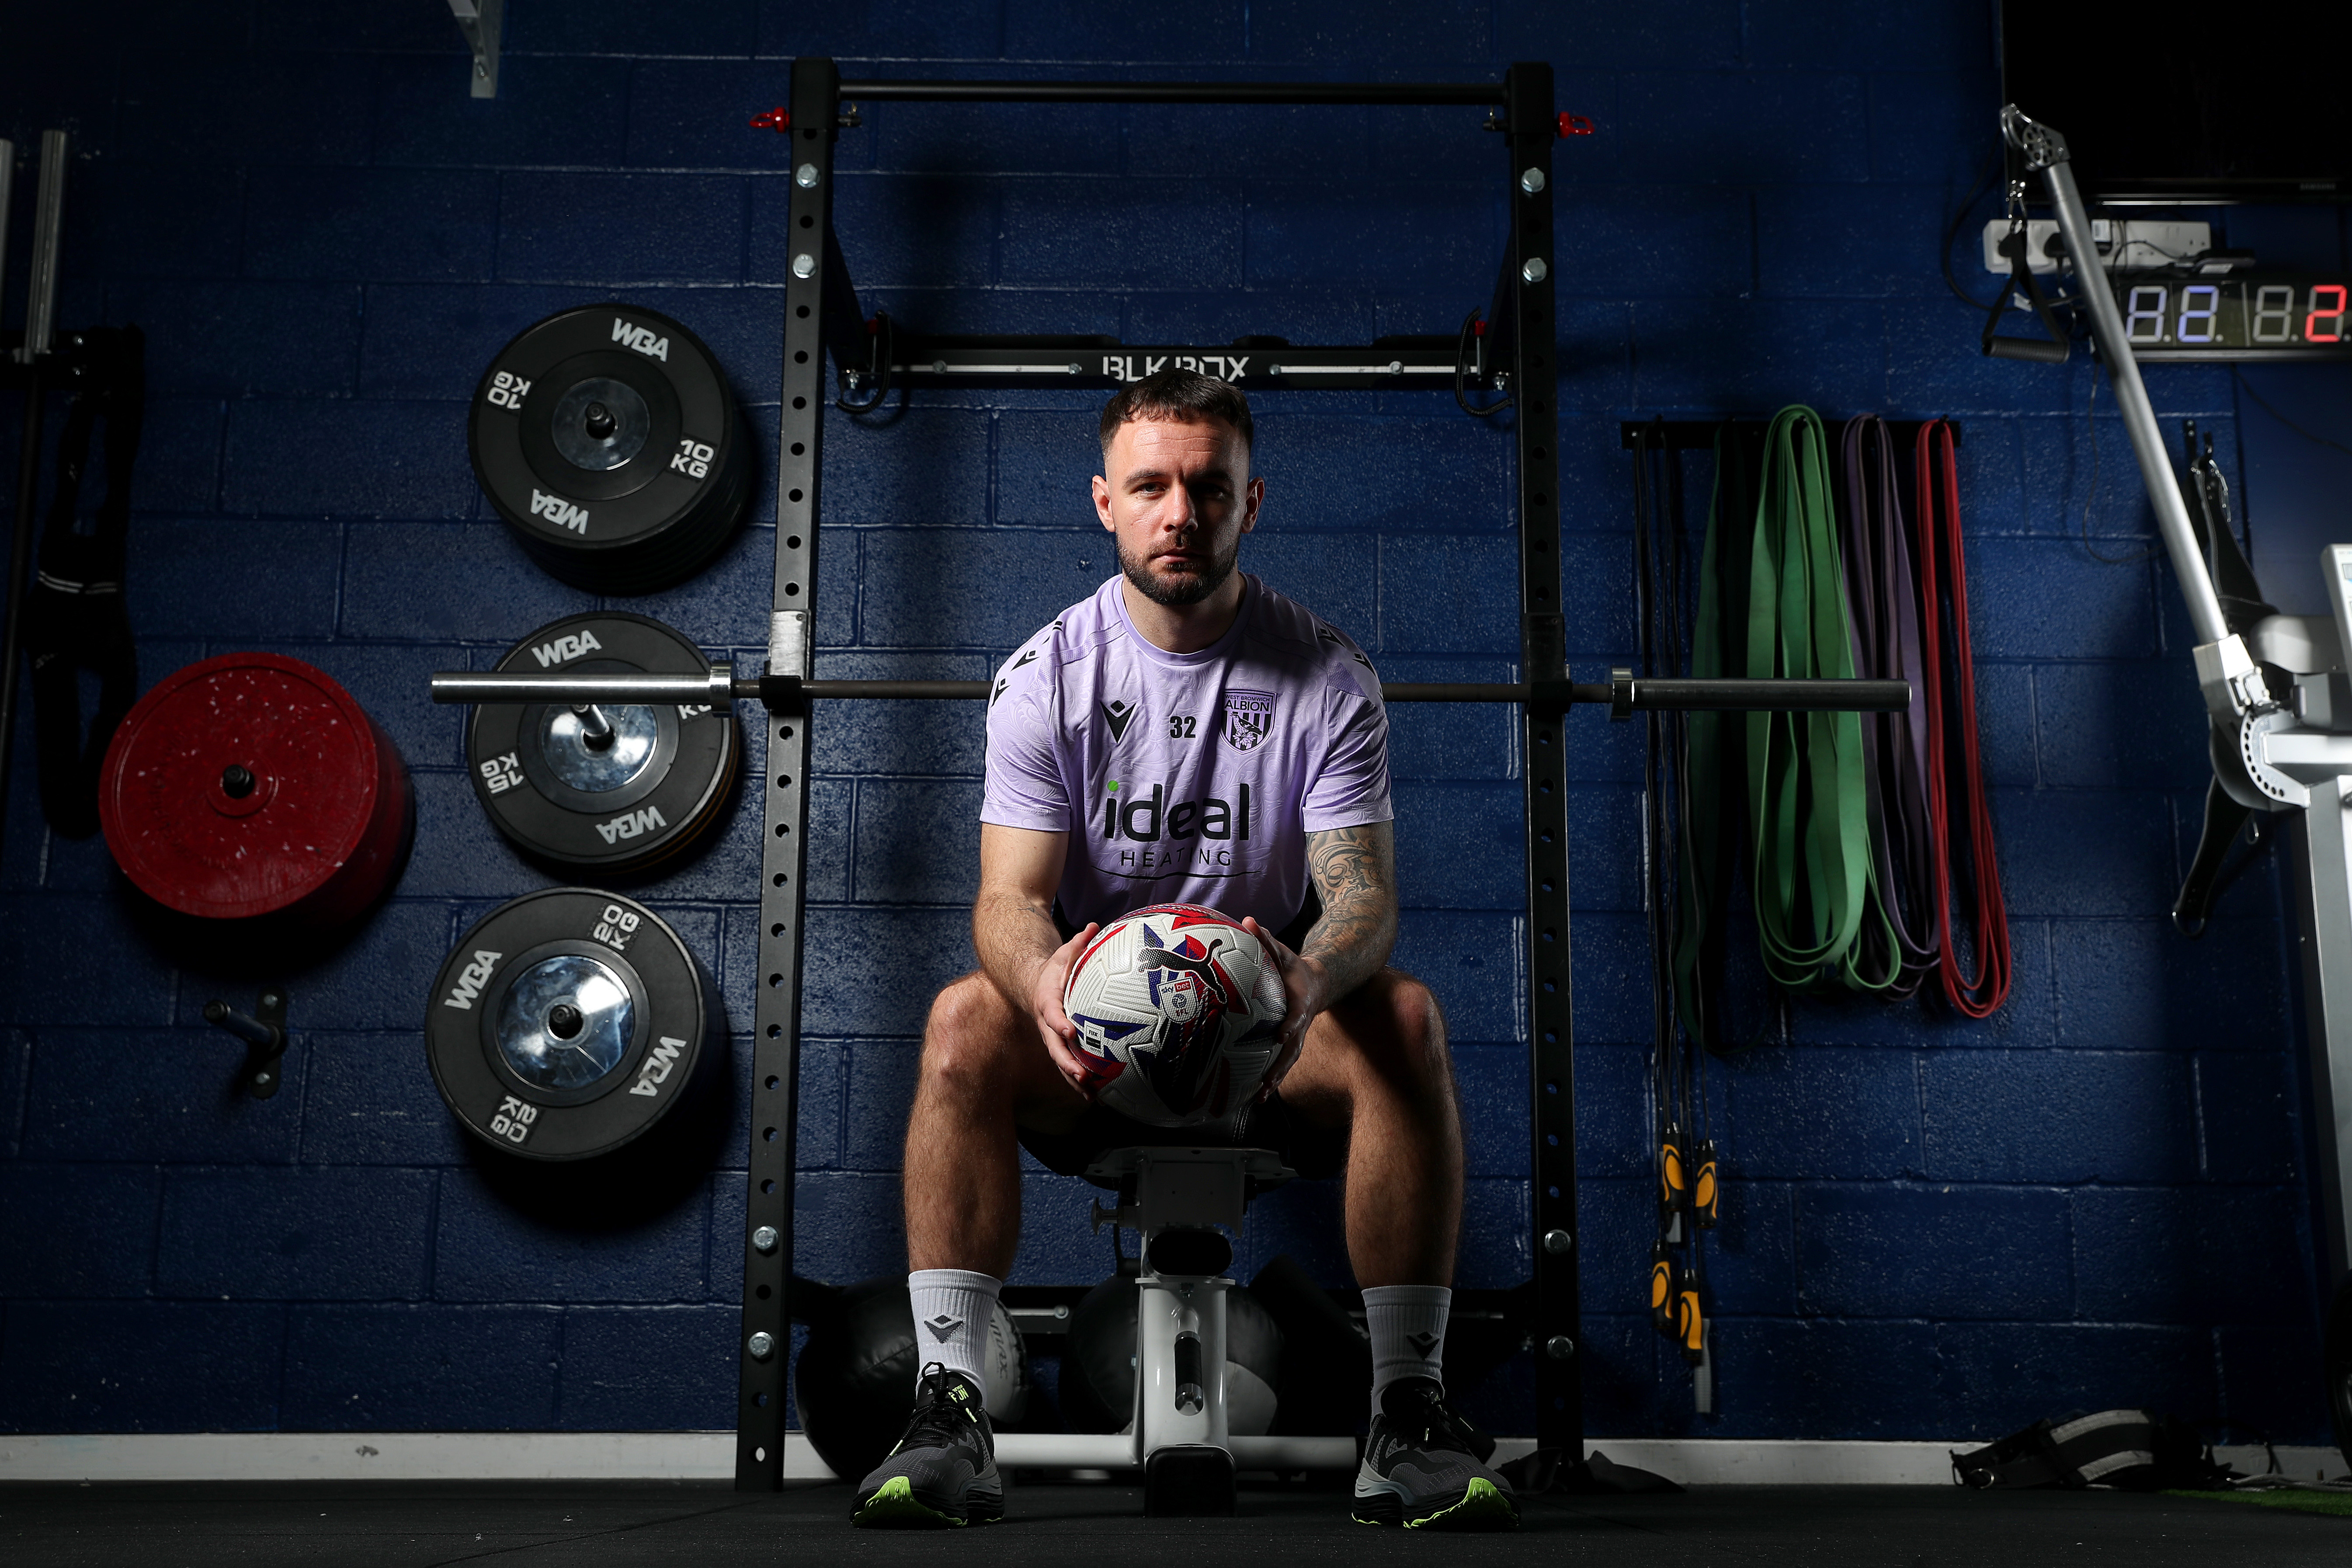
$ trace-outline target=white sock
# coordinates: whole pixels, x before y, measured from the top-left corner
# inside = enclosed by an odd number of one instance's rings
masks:
[[[1442,1358],[1451,1298],[1450,1288],[1435,1286],[1408,1285],[1368,1288],[1363,1291],[1374,1371],[1370,1411],[1378,1417],[1385,1392],[1393,1383],[1408,1377],[1425,1377],[1443,1384]]]
[[[914,1270],[908,1275],[915,1323],[918,1370],[936,1361],[962,1374],[985,1393],[984,1352],[1002,1281],[979,1272],[952,1269]]]

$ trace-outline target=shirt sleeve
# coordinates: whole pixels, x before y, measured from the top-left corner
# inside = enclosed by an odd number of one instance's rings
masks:
[[[1307,790],[1302,808],[1302,826],[1309,833],[1392,820],[1387,752],[1388,726],[1384,706],[1378,699],[1335,688],[1327,694],[1333,733],[1322,768]]]
[[[1052,686],[1040,678],[1043,667],[1033,666],[1026,678],[999,675],[1001,694],[992,700],[988,714],[984,794],[980,816],[982,823],[1039,831],[1068,831],[1071,826],[1068,795],[1057,753]]]

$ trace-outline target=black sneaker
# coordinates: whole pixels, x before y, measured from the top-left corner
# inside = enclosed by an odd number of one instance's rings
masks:
[[[1434,1380],[1414,1377],[1392,1383],[1383,1397],[1381,1413],[1372,1423],[1356,1482],[1353,1518],[1362,1522],[1437,1530],[1507,1531],[1518,1526],[1518,1507],[1510,1483],[1483,1463],[1477,1434],[1446,1406],[1442,1387]]]
[[[1003,1515],[1003,1489],[982,1388],[963,1374],[935,1363],[925,1367],[909,1426],[891,1455],[861,1483],[851,1520],[857,1526],[932,1528],[998,1521]]]

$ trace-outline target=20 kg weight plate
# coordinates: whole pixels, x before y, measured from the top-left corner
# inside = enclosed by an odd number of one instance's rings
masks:
[[[726,1054],[723,1016],[710,977],[674,931],[650,910],[625,897],[567,887],[531,894],[500,906],[467,933],[442,965],[428,1005],[425,1034],[429,1066],[445,1101],[470,1132],[503,1151],[539,1161],[586,1160],[632,1143],[710,1086]]]
[[[477,706],[467,728],[470,776],[482,805],[499,831],[528,854],[559,866],[611,873],[636,871],[667,859],[693,843],[723,814],[740,752],[732,710],[706,705],[589,705],[584,710],[557,704]],[[551,623],[526,637],[496,666],[499,671],[696,673],[709,663],[694,643],[656,620],[622,612],[593,612]]]
[[[359,914],[388,888],[404,860],[415,814],[407,777],[396,747],[346,689],[321,670],[283,655],[245,651],[209,658],[168,675],[132,708],[110,744],[101,777],[100,817],[108,847],[129,879],[159,903],[184,914],[227,921],[288,913],[325,924]]]
[[[738,408],[714,357],[691,331],[660,312],[619,303],[567,310],[529,328],[499,353],[478,386],[469,423],[469,447],[479,485],[527,552],[554,576],[604,593],[646,593],[674,584],[699,570],[724,543],[745,511],[751,490],[751,461]]]

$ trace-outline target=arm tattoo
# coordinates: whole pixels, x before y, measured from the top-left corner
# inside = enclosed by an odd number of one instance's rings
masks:
[[[1302,952],[1318,959],[1330,973],[1335,999],[1355,989],[1385,963],[1396,935],[1398,901],[1394,880],[1392,824],[1385,822],[1311,833],[1307,837],[1309,869],[1323,907],[1322,915],[1302,942]]]

